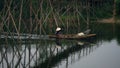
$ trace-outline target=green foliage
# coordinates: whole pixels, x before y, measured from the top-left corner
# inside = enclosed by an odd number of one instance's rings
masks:
[[[4,0],[0,0],[0,11],[3,9],[4,5]]]
[[[120,3],[120,0],[116,0],[117,3]]]
[[[120,19],[120,7],[119,9],[120,5],[120,0],[116,0],[116,7],[117,17],[119,17]]]
[[[113,0],[103,0],[103,2],[98,0],[92,0],[88,3],[90,3],[90,5],[88,8],[87,0],[23,0],[22,9],[21,22],[21,26],[20,28],[21,32],[29,32],[31,27],[32,30],[31,31],[35,32],[39,31],[41,25],[43,26],[41,27],[43,32],[47,30],[51,31],[50,30],[46,28],[51,26],[48,26],[52,23],[55,23],[55,19],[58,21],[56,22],[60,24],[59,26],[68,27],[68,22],[69,24],[69,26],[73,27],[73,23],[74,24],[76,28],[77,25],[78,27],[79,22],[81,22],[87,23],[86,22],[88,14],[88,9],[90,9],[90,19],[102,18],[107,18],[112,17],[113,7]],[[9,22],[10,23],[12,22],[11,18],[9,19],[7,19],[7,16],[9,16],[8,12],[7,11],[8,9],[7,4],[10,8],[10,11],[15,21],[15,24],[18,28],[19,24],[21,10],[21,6],[22,0],[11,0],[13,1],[5,0],[0,0],[0,17],[2,20],[2,16],[6,16],[5,19],[9,20],[10,21],[6,21],[5,24]],[[120,4],[120,0],[116,0],[116,9],[117,14],[118,18],[120,14],[120,7],[119,9]],[[10,31],[16,31],[12,29],[15,29],[13,24],[10,24],[9,26]],[[56,24],[52,25],[52,26],[56,27]],[[77,22],[77,24],[75,24],[72,22]],[[7,31],[6,27],[5,30],[6,31]],[[9,3],[12,2],[11,4]],[[78,19],[79,21],[78,23]],[[61,23],[62,21],[62,25]],[[72,26],[70,25],[72,24]],[[37,26],[37,30],[36,28]],[[52,20],[49,20],[50,19]],[[50,22],[51,21],[53,22]]]

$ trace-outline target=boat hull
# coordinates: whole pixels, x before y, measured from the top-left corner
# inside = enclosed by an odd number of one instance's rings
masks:
[[[62,34],[58,35],[49,35],[49,38],[53,38],[64,39],[84,39],[92,37],[95,37],[97,35],[95,34],[91,34],[80,36],[79,36],[76,34],[67,34],[65,35]]]

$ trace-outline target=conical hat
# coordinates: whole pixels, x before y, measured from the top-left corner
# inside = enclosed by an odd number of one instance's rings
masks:
[[[60,31],[61,29],[62,28],[58,27],[57,26],[56,31]]]

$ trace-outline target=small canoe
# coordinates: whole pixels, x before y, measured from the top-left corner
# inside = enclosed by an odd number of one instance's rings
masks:
[[[64,39],[83,39],[93,37],[97,35],[95,34],[91,34],[79,36],[76,34],[67,34],[63,35],[65,34],[61,34],[59,35],[49,35],[49,38],[53,38]]]

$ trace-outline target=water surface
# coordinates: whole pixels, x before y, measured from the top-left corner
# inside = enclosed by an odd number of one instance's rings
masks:
[[[42,36],[43,39],[37,40],[25,40],[20,43],[16,41],[12,42],[14,41],[4,40],[1,40],[0,45],[0,68],[120,68],[120,46],[120,41],[119,24],[114,25],[112,24],[100,24],[95,27],[93,25],[89,27],[92,29],[92,33],[96,33],[98,37],[87,40],[68,40],[62,39],[64,40],[54,39],[49,39],[46,37]],[[75,28],[73,32],[68,31],[71,33],[75,33],[80,30],[77,30],[76,32]]]

